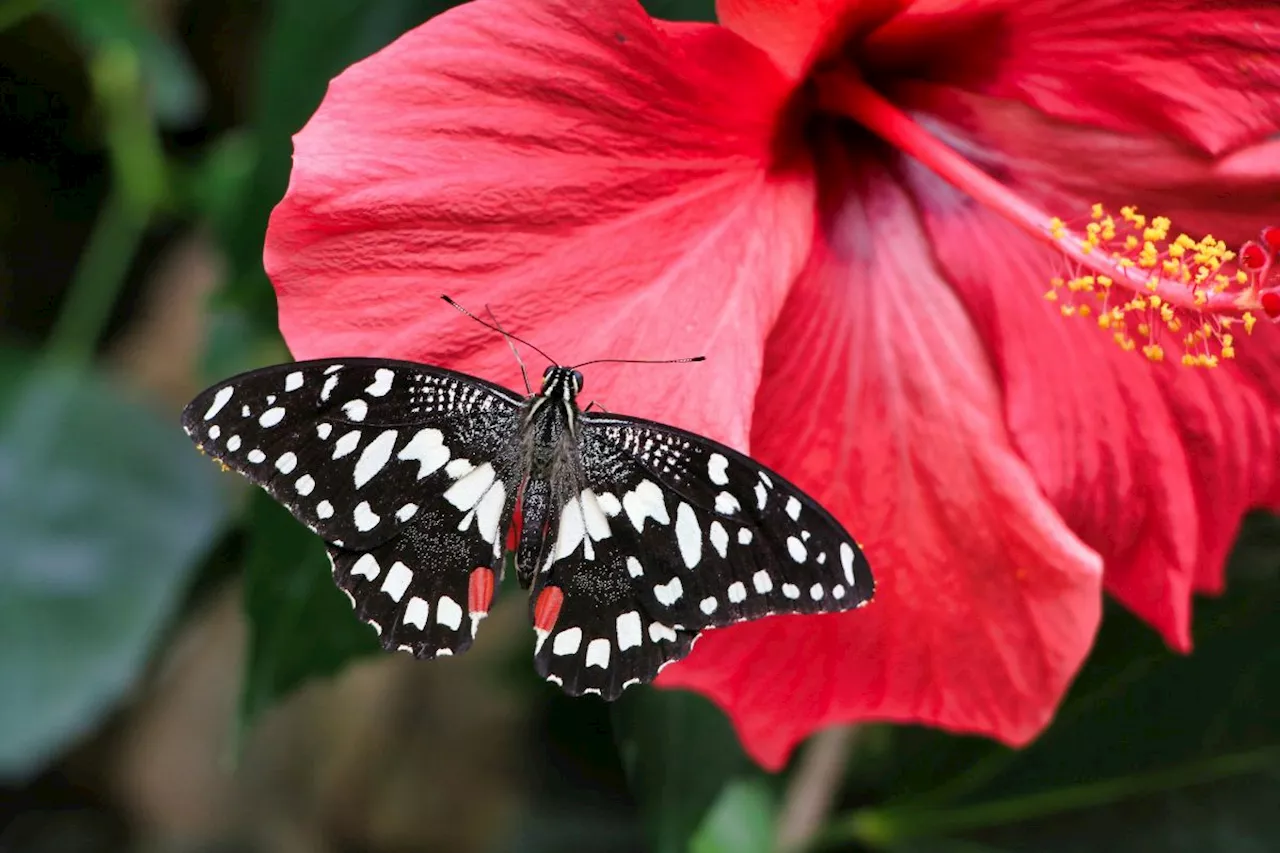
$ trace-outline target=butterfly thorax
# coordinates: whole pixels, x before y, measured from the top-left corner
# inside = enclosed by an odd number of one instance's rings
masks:
[[[520,510],[523,523],[517,557],[518,578],[523,586],[528,586],[535,569],[542,561],[548,540],[548,525],[556,510],[581,489],[583,480],[578,443],[580,410],[575,399],[582,386],[582,374],[568,368],[553,366],[546,370],[541,390],[527,399],[523,409],[521,439],[524,473]]]

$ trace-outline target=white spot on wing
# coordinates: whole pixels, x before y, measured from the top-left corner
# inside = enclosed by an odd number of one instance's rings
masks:
[[[588,644],[585,659],[585,663],[587,667],[596,666],[603,669],[607,667],[609,662],[611,647],[609,640],[605,638],[598,638],[593,640]]]
[[[380,368],[375,371],[375,380],[365,389],[365,393],[377,397],[381,397],[386,395],[390,391],[395,374],[392,370],[384,368]]]
[[[793,496],[788,498],[785,508],[787,515],[794,520],[798,520],[801,509],[801,505],[798,499]]]
[[[292,392],[301,388],[304,383],[303,375],[301,371],[294,371],[286,375],[285,382],[285,392]]]
[[[326,500],[322,500],[317,506],[316,511],[317,516],[321,519],[327,519],[333,516],[334,512],[334,508],[330,502]]]
[[[832,596],[838,600],[841,599],[846,595],[846,591],[843,585],[837,584],[832,588]]]
[[[306,496],[313,492],[315,485],[315,480],[311,475],[307,474],[300,477],[295,483],[295,489],[299,495]]]
[[[631,522],[638,532],[642,532],[646,518],[652,518],[657,522],[665,525],[670,523],[661,488],[650,480],[643,480],[631,491],[625,494],[622,501],[622,506]]]
[[[324,384],[321,390],[320,399],[323,403],[328,401],[339,380],[339,376],[335,373],[326,379]],[[326,373],[330,372],[328,369]]]
[[[741,528],[738,532],[738,542],[742,545],[749,545],[753,539],[753,534],[751,530],[747,528]]]
[[[477,521],[478,532],[488,543],[493,544],[498,538],[501,515],[505,502],[505,486],[501,481],[497,481],[485,494],[475,509]]]
[[[216,392],[209,408],[204,415],[204,420],[211,420],[229,401],[235,392],[233,386],[226,386]]]
[[[754,488],[755,495],[757,500],[757,506],[758,510],[762,510],[765,508],[767,501],[767,492],[763,484],[757,482]]]
[[[406,503],[397,510],[395,514],[396,519],[401,522],[406,522],[414,516],[418,510],[418,505],[413,503]]]
[[[552,648],[552,654],[559,656],[564,656],[574,654],[579,650],[582,638],[581,627],[572,627],[561,631],[554,638]]]
[[[397,560],[390,568],[382,585],[381,590],[389,595],[393,601],[399,603],[413,578],[413,572],[403,563]]]
[[[215,440],[220,437],[221,433],[221,427],[217,425],[214,425],[208,429],[208,437]]]
[[[582,513],[585,521],[587,534],[594,540],[599,541],[609,537],[611,533],[607,515],[595,493],[589,489],[584,489],[579,498]]]
[[[713,452],[708,459],[708,473],[712,483],[722,486],[728,484],[727,469],[728,461],[722,454]]]
[[[633,578],[637,578],[643,576],[643,566],[635,556],[627,556],[626,563],[629,575]]]
[[[807,558],[807,550],[800,540],[793,536],[788,536],[787,541],[787,546],[788,552],[792,559],[797,563],[803,563]]]
[[[456,480],[464,476],[474,470],[475,466],[467,459],[463,458],[459,458],[451,461],[445,466],[445,472],[452,478]]]
[[[820,601],[824,596],[824,590],[820,583],[814,583],[809,591],[811,597],[813,601]]]
[[[851,587],[855,585],[855,581],[853,573],[853,566],[855,558],[855,554],[851,546],[847,543],[842,542],[840,545],[840,556],[843,569],[846,580]]]
[[[734,581],[728,588],[728,597],[731,603],[740,603],[744,601],[746,597],[746,592],[745,585],[740,581]]]
[[[429,603],[420,597],[415,596],[411,597],[406,607],[403,624],[414,625],[421,630],[425,629],[429,614]]]
[[[772,581],[766,570],[761,569],[754,574],[752,579],[755,590],[758,594],[766,594],[773,589]]]
[[[718,521],[713,521],[709,528],[709,540],[719,555],[724,559],[727,555],[728,535],[722,524]]]
[[[368,404],[362,399],[357,398],[345,403],[342,407],[343,412],[349,420],[356,422],[360,422],[364,420],[368,412]]]
[[[353,520],[357,529],[362,532],[366,532],[373,529],[380,521],[380,517],[376,514],[372,512],[370,505],[367,501],[361,501],[355,508],[353,512]]]
[[[318,424],[316,429],[318,437],[322,440],[327,440],[332,432],[332,424],[325,422],[323,422]]]
[[[266,458],[265,454],[262,450],[255,448],[246,455],[249,462],[257,464],[263,462]]]
[[[371,580],[376,579],[380,573],[380,567],[375,557],[371,554],[365,553],[352,565],[351,574],[353,577],[358,575],[363,576]]]
[[[665,640],[671,642],[676,642],[677,635],[674,629],[659,622],[650,622],[648,630],[650,640],[655,643]]]
[[[795,584],[789,583],[783,583],[781,589],[783,594],[787,599],[795,600],[800,597],[800,590]]]
[[[382,432],[364,448],[354,467],[354,486],[358,489],[365,485],[382,470],[390,459],[398,434],[397,430],[391,429]]]
[[[227,446],[228,450],[233,452],[238,451],[241,445],[241,438],[237,435],[232,435],[227,442]]]
[[[717,494],[715,501],[715,510],[719,513],[725,515],[732,515],[740,509],[740,503],[734,496],[727,492],[723,491]]]
[[[654,595],[658,602],[668,607],[672,606],[682,597],[683,589],[681,581],[679,577],[674,577],[665,584],[658,584],[654,586]]]
[[[450,452],[443,444],[443,435],[440,430],[433,428],[424,428],[414,435],[410,440],[397,454],[397,459],[405,461],[415,461],[420,464],[416,479],[421,479],[433,473],[449,460]]]
[[[691,569],[697,566],[701,559],[702,551],[702,532],[693,509],[686,503],[682,502],[678,507],[675,528],[677,543],[683,560],[686,566]]]
[[[641,621],[638,612],[633,610],[619,615],[616,620],[617,644],[620,652],[632,647],[640,646],[642,642]]]
[[[264,412],[259,419],[259,424],[265,428],[270,428],[279,424],[283,419],[285,415],[285,409],[281,407],[273,407]]]
[[[468,473],[458,480],[444,493],[444,497],[458,509],[465,512],[474,508],[494,482],[496,474],[491,464],[486,462]]]
[[[718,606],[717,600],[713,597],[704,598],[700,603],[700,610],[705,614],[709,616],[715,612]]]
[[[361,435],[360,430],[351,430],[339,438],[335,443],[332,459],[336,460],[350,454],[355,450],[359,443]]]
[[[605,515],[611,518],[615,517],[622,512],[622,506],[616,496],[610,493],[602,493],[596,496],[598,504]]]
[[[450,596],[442,595],[437,603],[436,612],[436,622],[455,630],[459,629],[461,625],[463,614],[462,608]]]
[[[291,451],[287,451],[276,460],[275,466],[282,474],[289,474],[295,469],[298,461],[296,454]]]

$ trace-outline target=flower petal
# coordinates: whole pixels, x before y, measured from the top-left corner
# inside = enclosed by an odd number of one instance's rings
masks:
[[[616,382],[620,370],[605,367],[589,378],[589,394],[612,408],[677,419],[684,426],[734,441],[745,441],[764,337],[807,253],[811,235],[812,181],[803,163],[787,173],[768,172],[773,114],[789,91],[765,55],[725,30],[708,25],[657,29],[637,4],[628,0],[477,0],[438,17],[337,77],[317,113],[296,138],[295,164],[288,193],[272,216],[264,258],[279,298],[281,328],[295,356],[378,355],[434,362],[516,384],[518,373],[502,339],[455,313],[437,299],[445,292],[478,313],[490,305],[504,326],[567,362],[602,357],[668,357],[707,353],[711,364],[696,368],[647,368],[642,381]]]
[[[1063,121],[1134,133],[1171,134],[1205,152],[1219,154],[1265,138],[1280,130],[1280,5],[1249,0],[1152,0],[1136,3],[1119,0],[975,0],[920,0],[908,11],[872,35],[864,48],[872,63],[986,94],[1020,100]]]
[[[1276,213],[1280,197],[1280,144],[1264,142],[1220,159],[1192,149],[1173,139],[1152,134],[1135,135],[1065,122],[1016,101],[975,94],[953,86],[911,83],[894,86],[895,100],[939,137],[1002,181],[1025,194],[1046,213],[1069,221],[1087,216],[1090,204],[1099,200],[1115,207],[1133,203],[1148,213],[1169,216],[1180,230],[1211,233],[1229,240],[1247,240]]]
[[[877,579],[876,598],[866,609],[830,617],[773,618],[709,633],[686,662],[663,671],[661,683],[697,688],[725,707],[753,756],[776,768],[797,741],[824,725],[866,719],[920,722],[1024,744],[1045,725],[1091,644],[1100,613],[1101,570],[1099,557],[1079,542],[1049,505],[1010,444],[986,351],[959,301],[929,262],[929,248],[900,189],[881,172],[868,172],[847,184],[847,195],[826,228],[831,237],[794,289],[770,341],[753,434],[754,454],[809,491],[840,518],[863,544]]]
[[[871,31],[910,4],[912,0],[716,0],[717,19],[726,27],[767,51],[780,68],[793,77],[802,77],[813,63],[864,32]]]
[[[1238,365],[1198,372],[1169,363],[1157,366],[1132,353],[1123,352],[1088,320],[1066,318],[1042,297],[1050,278],[1062,270],[1058,256],[916,165],[905,170],[942,265],[988,345],[1004,394],[1006,418],[1016,445],[1050,499],[1072,529],[1106,560],[1106,588],[1130,609],[1157,628],[1174,648],[1189,650],[1192,590],[1219,588],[1225,557],[1245,510],[1266,504],[1278,485],[1275,447],[1280,446],[1280,393],[1262,389],[1263,363],[1280,351],[1276,328],[1260,328],[1236,348],[1257,378],[1250,380]]]

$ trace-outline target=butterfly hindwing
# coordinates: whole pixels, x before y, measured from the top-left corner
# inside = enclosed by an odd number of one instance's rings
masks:
[[[518,460],[512,458],[520,399],[498,386],[449,371],[412,363],[373,359],[338,359],[281,365],[245,373],[214,386],[197,397],[183,413],[183,427],[203,451],[260,486],[327,541],[351,550],[366,550],[387,540],[422,512],[444,508],[464,514],[474,510],[486,533],[509,500]]]
[[[609,699],[629,683],[650,681],[662,665],[687,655],[699,630],[773,614],[835,612],[853,609],[871,598],[873,583],[861,550],[832,516],[789,482],[726,446],[671,427],[628,417],[583,415],[581,433],[582,489],[552,508],[552,530],[556,534],[534,591],[551,586],[564,593],[554,628],[538,646],[536,668],[572,693],[598,690]]]
[[[489,613],[501,574],[501,563],[492,557],[492,547],[483,538],[458,529],[452,518],[426,513],[387,542],[361,553],[329,545],[335,582],[350,596],[356,615],[374,627],[385,650],[409,651],[420,659],[462,653],[470,647],[481,619]]]

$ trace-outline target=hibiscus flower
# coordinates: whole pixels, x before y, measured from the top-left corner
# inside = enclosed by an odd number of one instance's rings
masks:
[[[1225,556],[1246,510],[1279,505],[1280,397],[1271,272],[1275,231],[1235,253],[1280,211],[1280,42],[1280,6],[1201,0],[722,0],[719,25],[652,21],[633,0],[477,0],[434,19],[339,76],[297,140],[291,187],[272,217],[264,259],[279,296],[281,330],[296,358],[374,354],[432,362],[519,386],[505,343],[439,302],[440,292],[480,306],[566,363],[600,357],[709,356],[693,367],[597,366],[586,390],[610,409],[667,421],[746,449],[818,498],[862,541],[878,580],[876,602],[859,612],[823,617],[776,617],[712,632],[659,682],[705,692],[728,712],[748,749],[766,766],[779,766],[796,742],[823,725],[866,719],[918,722],[1024,744],[1044,726],[1092,643],[1104,587],[1181,651],[1190,648],[1191,593],[1220,590]]]

